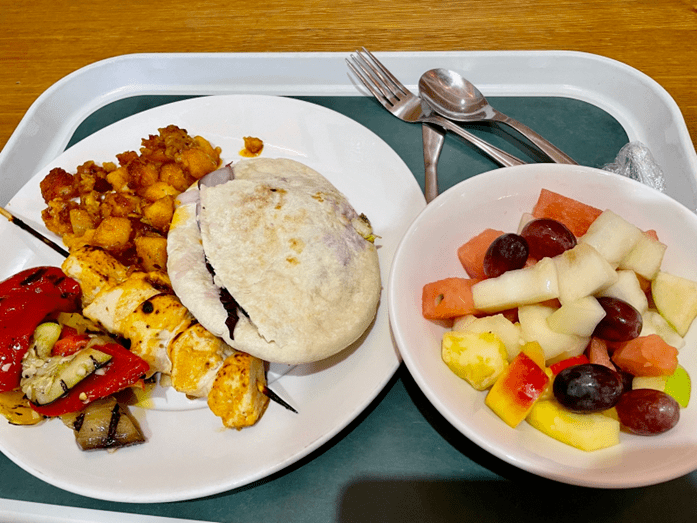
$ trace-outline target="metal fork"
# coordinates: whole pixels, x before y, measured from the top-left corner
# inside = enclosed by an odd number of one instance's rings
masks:
[[[434,113],[428,105],[422,99],[411,92],[367,49],[363,48],[346,60],[349,67],[361,82],[390,113],[404,121],[412,123],[428,123],[433,124],[455,133],[481,150],[502,166],[512,166],[525,164],[521,160],[473,135],[454,123]]]

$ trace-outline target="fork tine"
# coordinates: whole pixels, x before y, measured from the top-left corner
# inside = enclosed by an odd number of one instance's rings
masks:
[[[363,46],[362,52],[369,57],[370,61],[378,68],[373,67],[373,69],[380,77],[386,86],[392,85],[404,95],[409,95],[410,93],[406,87],[368,50]],[[397,96],[395,89],[391,89],[394,95]],[[361,50],[356,52],[360,55],[361,54]],[[362,57],[367,63],[366,58]]]
[[[346,59],[346,61],[349,67],[357,77],[381,104],[385,106],[388,102],[384,95],[367,72],[363,71],[363,67],[357,61],[355,66],[350,60]],[[355,57],[352,56],[355,62]]]
[[[374,96],[379,99],[382,104],[389,109],[398,101],[395,97],[391,89],[384,83],[384,79],[380,77],[374,66],[370,64],[357,50],[356,55],[350,55],[353,60],[353,64],[349,63],[350,66],[355,73],[359,75],[365,85],[367,81],[372,87],[372,89],[369,87]]]

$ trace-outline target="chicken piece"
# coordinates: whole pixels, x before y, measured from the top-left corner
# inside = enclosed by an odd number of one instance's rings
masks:
[[[208,396],[208,406],[215,415],[220,417],[225,427],[239,429],[253,425],[260,419],[268,405],[269,399],[262,391],[266,384],[264,362],[245,353],[236,351],[226,358],[213,383],[212,388]]]
[[[130,350],[148,362],[151,373],[157,372],[172,374],[172,364],[168,355],[168,348],[175,337],[186,329],[195,320],[174,294],[168,294],[160,293],[144,301],[120,323],[120,331],[123,336],[129,339],[131,343]]]
[[[209,395],[214,380],[226,357],[235,352],[231,347],[208,331],[198,322],[194,322],[186,329],[176,336],[170,345],[168,354],[172,364],[171,381],[174,388],[178,391],[193,397],[205,397]]]
[[[98,323],[111,333],[128,338],[131,342],[131,349],[150,363],[151,371],[171,375],[172,386],[178,391],[196,397],[207,397],[210,409],[222,419],[224,426],[239,429],[252,425],[260,419],[268,404],[268,397],[261,392],[266,384],[264,362],[247,354],[238,352],[201,326],[172,292],[169,279],[165,274],[158,272],[128,274],[128,270],[106,251],[98,247],[84,246],[75,249],[63,264],[64,272],[78,281],[83,289],[84,316]]]
[[[82,292],[82,307],[88,306],[101,291],[113,287],[127,279],[128,273],[127,268],[116,260],[116,259],[103,249],[95,246],[83,246],[74,250],[62,265],[62,269],[65,274],[79,282]]]
[[[104,329],[113,334],[124,335],[124,323],[127,317],[133,313],[143,302],[161,293],[173,293],[169,280],[164,274],[159,272],[147,273],[138,272],[132,274],[114,286],[106,288],[95,297],[88,306],[84,308],[83,314],[90,319],[100,324]]]

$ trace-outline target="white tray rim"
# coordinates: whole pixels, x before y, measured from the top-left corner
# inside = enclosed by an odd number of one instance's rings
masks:
[[[96,110],[115,101],[136,95],[191,95],[244,94],[356,96],[357,92],[370,95],[354,83],[345,62],[350,53],[326,52],[320,53],[147,53],[122,55],[96,62],[77,70],[55,83],[32,104],[0,154],[0,170],[3,184],[0,201],[4,205],[35,172],[60,154],[81,122]],[[619,61],[589,53],[559,50],[555,51],[466,51],[374,52],[410,88],[414,89],[422,72],[434,67],[446,67],[460,70],[488,96],[555,96],[572,98],[590,103],[609,113],[623,126],[631,141],[639,141],[647,145],[666,174],[669,194],[690,208],[697,208],[697,154],[681,112],[675,101],[663,87],[644,73]]]

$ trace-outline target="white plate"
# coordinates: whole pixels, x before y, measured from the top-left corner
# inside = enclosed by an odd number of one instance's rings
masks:
[[[424,319],[421,313],[421,292],[424,284],[451,276],[467,277],[456,255],[457,248],[487,227],[510,232],[516,232],[522,213],[531,211],[541,188],[547,188],[602,209],[611,209],[644,230],[655,229],[661,241],[669,245],[662,268],[675,274],[697,280],[697,216],[670,198],[639,183],[604,171],[583,167],[548,164],[539,164],[495,170],[469,179],[448,190],[432,202],[411,225],[396,252],[388,283],[388,303],[393,333],[406,365],[427,397],[450,423],[476,444],[510,464],[541,476],[576,485],[609,488],[635,487],[667,481],[697,469],[697,404],[682,410],[679,425],[663,435],[648,437],[621,434],[621,445],[589,454],[551,439],[524,422],[515,429],[509,427],[484,404],[485,392],[477,392],[448,369],[440,358],[440,340],[446,327]],[[697,376],[697,326],[693,325],[686,337],[686,346],[680,351],[679,360],[693,378]]]
[[[296,367],[276,381],[273,388],[300,411],[296,415],[272,403],[258,425],[241,431],[224,430],[220,421],[199,401],[190,406],[166,395],[156,410],[134,409],[149,441],[143,445],[107,452],[84,453],[78,450],[72,432],[55,420],[36,427],[18,427],[0,422],[0,448],[9,458],[36,477],[66,490],[94,498],[127,502],[160,502],[198,498],[235,488],[263,478],[299,460],[329,440],[356,417],[374,399],[395,372],[401,360],[390,336],[387,308],[383,300],[373,326],[358,343],[333,358],[317,364]],[[263,157],[284,157],[299,160],[326,176],[346,195],[358,212],[368,215],[377,234],[382,276],[385,283],[394,251],[409,223],[426,205],[413,174],[394,151],[375,134],[345,116],[314,104],[278,97],[233,95],[192,99],[152,109],[116,123],[76,144],[40,172],[13,198],[9,206],[13,213],[44,231],[39,214],[44,205],[37,184],[52,166],[72,171],[85,160],[115,161],[115,154],[140,148],[140,139],[169,124],[176,124],[222,148],[224,162],[239,160],[244,136],[257,136],[265,142]],[[9,247],[0,252],[0,275],[3,279],[21,269],[42,264],[60,265],[62,257],[3,220],[0,224],[0,243]]]

